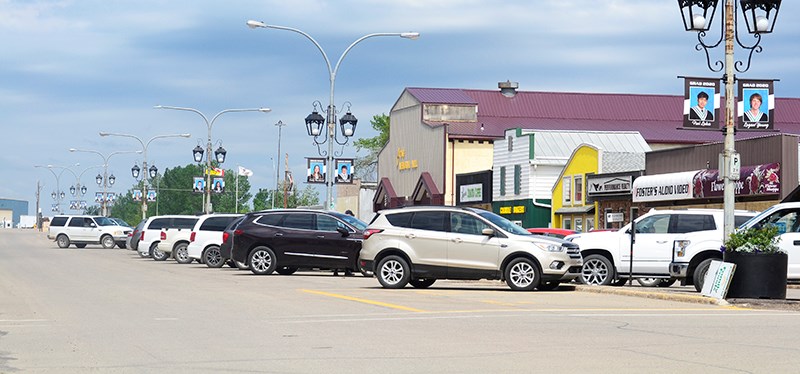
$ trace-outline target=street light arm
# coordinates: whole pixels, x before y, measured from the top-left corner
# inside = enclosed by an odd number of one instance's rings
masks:
[[[154,106],[154,109],[168,109],[175,110],[188,111],[193,112],[201,116],[204,120],[209,128],[211,127],[211,123],[205,114],[204,114],[198,110],[193,108],[182,107],[168,106],[156,105],[158,106]]]
[[[269,28],[281,30],[291,31],[302,35],[312,42],[318,49],[322,55],[326,63],[329,75],[332,81],[336,71],[332,69],[330,61],[326,53],[322,47],[312,36],[301,30],[294,28],[283,26],[273,25],[269,25],[263,22],[257,21],[248,21],[247,24],[250,28]]]
[[[225,113],[234,112],[255,112],[257,111],[266,113],[271,111],[271,109],[269,108],[243,108],[239,109],[228,109],[218,112],[220,113],[215,114],[213,118],[211,119],[210,124],[209,126],[213,126],[214,123],[218,117]]]
[[[397,36],[413,40],[419,38],[419,33],[413,32],[407,32],[403,33],[373,33],[365,35],[356,40],[347,47],[340,57],[335,67],[331,73],[335,76],[337,73],[340,65],[342,61],[349,51],[358,44],[362,41],[369,38],[383,36]]]

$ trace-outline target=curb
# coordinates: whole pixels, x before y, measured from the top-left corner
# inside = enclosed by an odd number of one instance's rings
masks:
[[[611,286],[598,286],[576,285],[575,288],[576,291],[593,293],[608,294],[663,300],[705,304],[726,306],[730,304],[726,301],[698,295],[691,295],[679,294],[668,292],[646,291],[634,290]]]

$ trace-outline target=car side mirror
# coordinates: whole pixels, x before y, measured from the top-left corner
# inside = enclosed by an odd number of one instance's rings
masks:
[[[98,226],[96,224],[92,222],[92,223],[89,224],[90,227],[95,228]]]
[[[340,233],[342,236],[343,237],[347,237],[351,234],[350,233],[346,228],[342,227],[337,227],[336,231]]]
[[[482,231],[482,235],[489,236],[494,236],[495,233],[493,229],[489,228],[484,228]]]

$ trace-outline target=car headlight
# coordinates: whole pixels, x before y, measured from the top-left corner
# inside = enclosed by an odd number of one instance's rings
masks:
[[[690,244],[690,240],[675,240],[674,243],[673,248],[675,257],[682,257],[686,254],[686,249],[689,245]]]
[[[553,252],[562,252],[566,249],[559,245],[555,244],[537,243],[532,243],[535,245],[539,248],[544,251]]]

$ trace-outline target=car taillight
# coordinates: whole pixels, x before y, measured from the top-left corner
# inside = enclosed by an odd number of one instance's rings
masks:
[[[195,242],[196,238],[196,232],[192,231],[194,232],[191,232],[190,237],[190,242]]]
[[[141,232],[140,237],[140,239],[138,240],[143,241],[145,236],[145,232],[143,232],[145,231]]]
[[[238,229],[236,230],[234,230],[233,234],[238,236],[243,234],[243,231]]]
[[[228,239],[230,235],[228,232],[223,232],[222,238],[222,242],[224,243],[227,242]]]
[[[366,229],[363,233],[363,240],[367,240],[371,235],[382,232],[384,230],[380,229]]]
[[[166,232],[162,231],[160,234],[160,240],[166,240]]]

